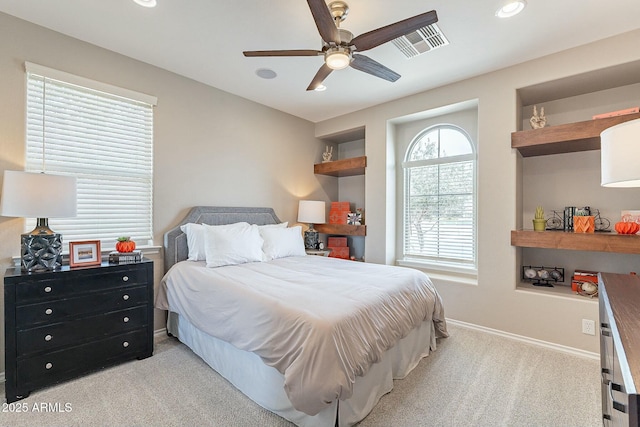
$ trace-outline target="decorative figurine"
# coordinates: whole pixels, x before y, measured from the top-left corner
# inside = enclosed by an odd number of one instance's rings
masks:
[[[534,129],[539,129],[545,127],[546,125],[547,120],[544,113],[544,107],[541,107],[541,111],[539,116],[537,110],[537,106],[534,105],[533,111],[533,115],[530,120],[530,124],[533,130]]]
[[[322,156],[323,158],[323,163],[330,162],[332,161],[332,155],[333,147],[326,146],[325,152],[324,152]]]
[[[347,224],[354,225],[361,225],[361,213],[355,213],[349,212],[347,215]]]

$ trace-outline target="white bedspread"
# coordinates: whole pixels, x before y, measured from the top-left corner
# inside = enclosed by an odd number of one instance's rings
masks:
[[[157,308],[176,312],[210,335],[228,342],[240,349],[257,353],[267,365],[277,369],[285,377],[285,390],[294,408],[314,416],[334,400],[350,398],[355,377],[365,375],[371,364],[376,363],[384,352],[424,320],[432,319],[438,337],[447,336],[443,307],[439,295],[426,275],[414,269],[356,262],[316,256],[304,256],[215,268],[206,268],[204,262],[183,261],[173,266],[163,279],[156,303]]]

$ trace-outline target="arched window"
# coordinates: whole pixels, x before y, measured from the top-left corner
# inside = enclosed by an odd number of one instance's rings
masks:
[[[404,260],[414,260],[442,265],[476,268],[476,151],[472,140],[464,130],[454,125],[443,124],[430,127],[418,134],[408,147],[403,164],[404,174],[404,233],[403,254]]]

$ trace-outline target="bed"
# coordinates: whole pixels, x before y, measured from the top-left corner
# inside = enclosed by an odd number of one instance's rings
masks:
[[[271,208],[200,207],[192,209],[177,227],[167,232],[164,237],[165,273],[156,300],[156,307],[168,311],[167,331],[189,347],[207,363],[253,401],[299,426],[350,426],[363,419],[383,395],[393,389],[393,379],[404,378],[436,345],[436,338],[448,336],[441,299],[427,276],[413,269],[305,255],[299,227],[286,227]],[[234,236],[233,245],[238,246],[237,240],[250,242],[241,252],[252,251],[256,232],[263,238],[261,260],[250,254],[245,262],[220,261],[213,251],[225,246],[225,237]],[[195,236],[206,239],[206,258],[202,254],[203,242],[194,240]]]

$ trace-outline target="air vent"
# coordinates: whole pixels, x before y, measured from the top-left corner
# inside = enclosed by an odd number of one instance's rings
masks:
[[[411,58],[440,47],[448,45],[449,42],[436,24],[434,24],[421,28],[416,31],[393,40],[392,42],[407,58]]]

